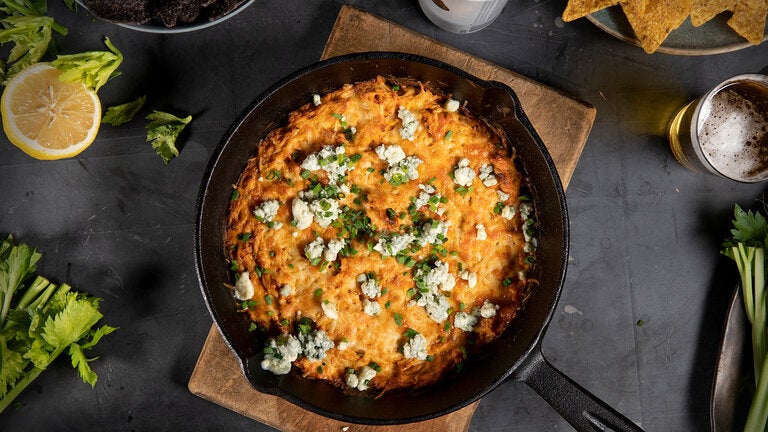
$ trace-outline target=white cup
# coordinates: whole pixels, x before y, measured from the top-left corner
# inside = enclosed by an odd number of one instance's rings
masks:
[[[508,0],[419,0],[422,11],[437,26],[448,31],[462,34],[475,32],[488,26],[498,17]]]

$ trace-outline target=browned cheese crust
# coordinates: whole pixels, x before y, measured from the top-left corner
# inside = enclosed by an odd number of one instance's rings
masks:
[[[259,145],[258,154],[249,161],[236,186],[226,230],[226,244],[236,278],[247,271],[255,291],[250,301],[241,304],[257,327],[274,336],[284,333],[298,335],[301,322],[323,330],[335,344],[320,361],[301,357],[292,364],[308,377],[324,379],[344,388],[347,374],[372,364],[378,372],[368,384],[377,391],[428,386],[465,360],[466,356],[502,333],[516,314],[526,294],[529,253],[525,252],[524,219],[520,210],[527,200],[521,193],[525,180],[513,162],[514,153],[493,130],[462,107],[455,111],[447,109],[448,96],[429,91],[427,85],[381,78],[352,84],[322,96],[319,104],[309,103],[290,114],[286,124],[271,132]],[[306,229],[298,228],[292,204],[297,197],[311,203],[311,187],[316,192],[334,182],[323,169],[308,170],[300,166],[328,145],[332,150],[342,145],[345,177],[330,189],[343,214],[327,227],[321,227],[316,217]],[[417,300],[428,295],[422,277],[439,263],[446,264],[454,286],[447,283],[434,290],[448,302],[447,317],[438,323]],[[419,157],[418,177],[397,185],[383,176],[391,166],[375,150],[399,145],[405,155]],[[476,175],[469,188],[456,184],[456,170],[463,157],[477,175],[484,164],[492,164],[496,184],[487,187]],[[332,239],[342,239],[345,246],[334,261],[308,258],[306,248],[320,236],[327,246]],[[410,233],[415,240],[395,256],[384,256],[376,247],[383,238]],[[418,333],[426,339],[426,358],[406,357],[404,347]],[[403,106],[419,121],[412,141],[401,136],[404,121],[398,116]],[[372,298],[363,292],[358,277],[363,273],[378,281],[382,293]],[[253,213],[272,199],[280,205],[270,221]],[[468,332],[454,326],[460,312],[475,317],[476,323]],[[425,237],[425,222],[437,230],[448,228],[431,243],[419,245],[419,239]],[[433,186],[432,203],[414,210],[415,198]],[[375,316],[365,312],[365,303],[377,302],[380,310]],[[479,315],[483,305],[494,314]],[[474,274],[477,284],[469,287]]]

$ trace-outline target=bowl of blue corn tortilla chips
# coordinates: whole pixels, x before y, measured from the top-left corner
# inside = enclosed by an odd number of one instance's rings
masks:
[[[77,2],[95,17],[128,28],[140,31],[155,33],[179,33],[203,29],[222,22],[242,11],[256,0],[105,0],[77,0]]]

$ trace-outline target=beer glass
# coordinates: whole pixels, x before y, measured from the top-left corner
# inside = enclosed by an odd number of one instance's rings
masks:
[[[673,154],[680,164],[693,171],[708,173],[745,183],[752,183],[768,180],[768,76],[757,74],[743,74],[725,80],[702,96],[682,108],[673,119],[669,128],[669,143]]]

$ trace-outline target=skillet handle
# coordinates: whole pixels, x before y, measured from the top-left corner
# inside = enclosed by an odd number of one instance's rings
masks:
[[[543,398],[566,420],[578,431],[583,432],[605,431],[628,432],[643,432],[643,430],[633,422],[590,393],[554,367],[543,356],[538,346],[524,360],[520,367],[515,369],[514,378],[524,382]]]

